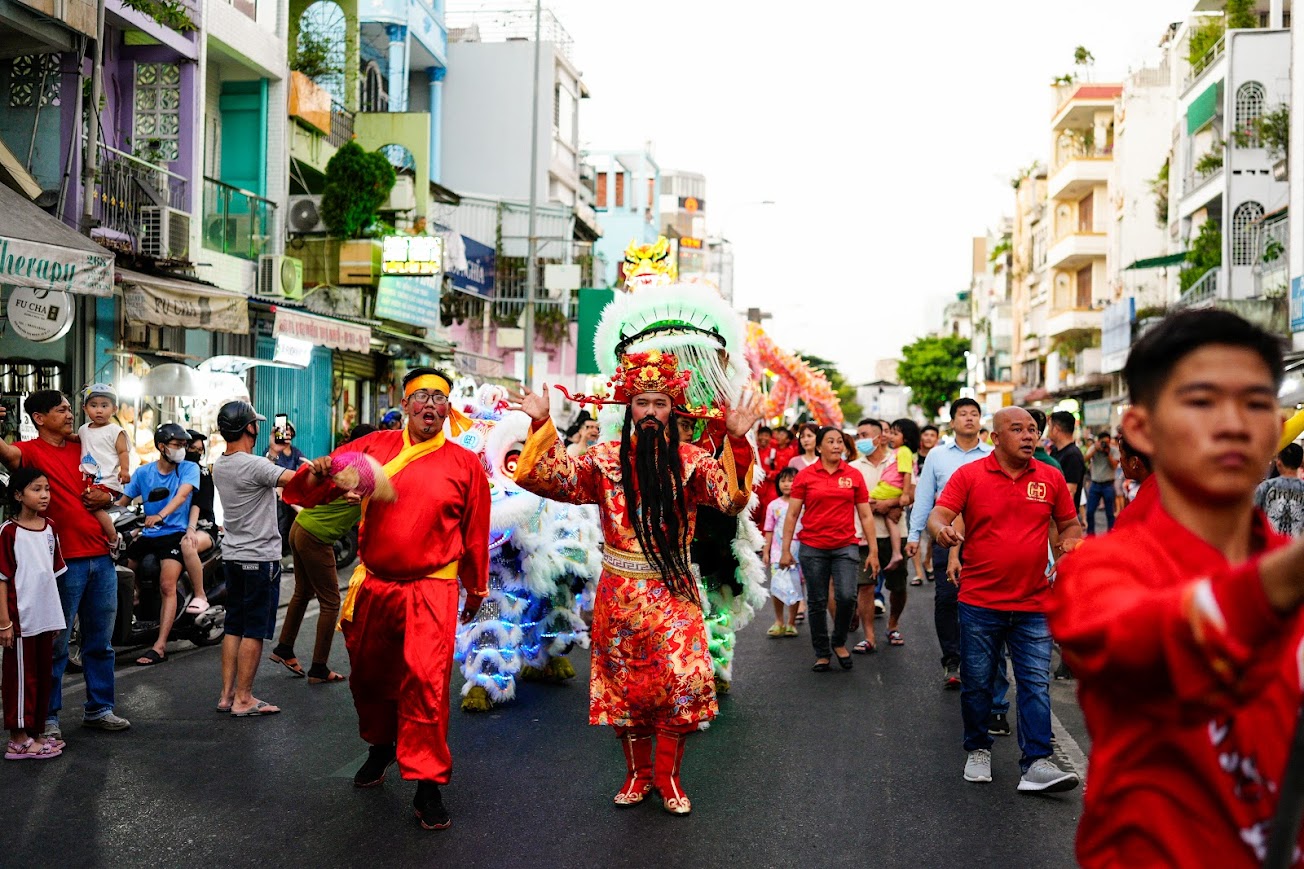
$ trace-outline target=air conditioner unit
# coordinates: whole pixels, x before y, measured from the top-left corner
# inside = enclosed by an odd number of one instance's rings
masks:
[[[142,206],[141,211],[140,244],[142,254],[157,260],[189,260],[190,226],[190,214],[165,206]]]
[[[306,195],[290,195],[287,216],[287,228],[290,233],[297,234],[326,233],[327,229],[320,215],[321,195]]]
[[[205,228],[205,246],[212,250],[229,252],[252,246],[253,217],[247,213],[224,217],[216,216],[208,218]]]
[[[406,175],[398,175],[391,190],[387,202],[378,210],[390,212],[407,212],[415,210],[416,206],[415,189],[415,182],[412,176]]]
[[[259,296],[300,300],[303,296],[303,287],[304,265],[302,260],[293,257],[278,255],[262,255],[259,259],[259,267],[257,288]]]

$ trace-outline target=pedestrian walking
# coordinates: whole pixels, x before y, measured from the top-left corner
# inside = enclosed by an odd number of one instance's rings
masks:
[[[1254,494],[1281,432],[1277,397],[1284,370],[1280,338],[1226,311],[1208,307],[1171,314],[1132,345],[1123,374],[1131,403],[1121,422],[1125,443],[1150,459],[1162,498],[1149,505],[1141,521],[1124,521],[1139,505],[1128,506],[1112,534],[1092,540],[1061,561],[1049,612],[1050,624],[1079,681],[1079,699],[1092,738],[1090,787],[1086,790],[1076,843],[1077,862],[1087,869],[1126,866],[1214,866],[1241,869],[1264,866],[1270,837],[1290,821],[1276,812],[1291,793],[1284,774],[1301,703],[1299,652],[1304,636],[1304,542],[1277,535],[1254,505]],[[1284,867],[1304,844],[1297,831],[1293,849],[1288,838]]]
[[[929,459],[918,480],[907,542],[906,554],[911,556],[918,551],[937,497],[941,493],[956,470],[965,465],[983,459],[993,450],[978,438],[982,409],[973,398],[960,398],[953,402],[949,410],[954,438],[945,441],[930,453]],[[930,552],[936,584],[934,602],[934,622],[940,648],[943,673],[943,688],[957,691],[961,686],[960,659],[960,635],[957,588],[953,583],[941,581],[947,572],[949,549],[934,540]]]
[[[228,587],[222,651],[222,689],[215,709],[240,719],[281,713],[279,706],[254,697],[252,690],[265,641],[273,637],[280,592],[282,541],[277,522],[276,489],[287,485],[295,473],[252,453],[259,431],[258,423],[267,420],[245,401],[230,401],[220,408],[216,422],[227,449],[215,464],[211,475],[224,509],[223,572]]]
[[[883,422],[865,418],[857,424],[857,451],[870,450],[850,464],[860,473],[871,495],[870,507],[873,518],[872,528],[863,525],[857,516],[856,527],[861,567],[857,581],[857,609],[866,637],[851,649],[856,654],[874,653],[877,648],[874,628],[876,587],[880,576],[884,578],[890,604],[888,608],[887,637],[890,645],[904,645],[904,638],[899,628],[899,620],[907,601],[907,568],[904,561],[890,565],[892,548],[889,524],[903,525],[904,518],[899,511],[900,497],[875,500],[872,495],[883,474],[899,460],[884,436]],[[873,565],[869,557],[871,545],[876,552],[878,565],[888,564],[881,570],[870,570]]]
[[[782,556],[782,531],[786,518],[792,486],[798,472],[791,468],[785,468],[778,474],[776,498],[767,507],[763,527],[764,535],[763,562],[773,584],[776,572],[782,572],[781,580],[786,583],[782,598],[772,586],[771,596],[775,613],[775,623],[766,635],[774,638],[797,636],[796,619],[801,596],[802,584],[799,568],[793,567],[785,569],[778,566]]]
[[[451,780],[452,760],[448,744],[449,686],[458,623],[472,620],[488,592],[490,491],[487,477],[476,455],[445,438],[445,422],[456,437],[471,425],[450,401],[450,378],[433,368],[410,368],[403,380],[403,408],[408,424],[402,431],[378,431],[343,446],[301,470],[284,491],[288,502],[308,509],[344,498],[362,506],[358,563],[341,606],[341,626],[351,663],[350,686],[358,716],[359,734],[369,747],[367,759],[353,776],[356,788],[382,786],[388,767],[397,761],[403,778],[418,782],[413,804],[420,825],[427,830],[444,830],[452,824],[439,788]],[[392,485],[394,500],[369,497],[361,469],[354,488],[341,488],[331,469],[364,468],[366,477],[375,477],[373,461]],[[466,602],[459,607],[459,589],[466,589]]]
[[[816,662],[812,669],[818,672],[828,672],[834,656],[843,669],[852,669],[852,659],[846,643],[857,601],[857,582],[861,561],[856,541],[857,516],[864,527],[874,525],[869,505],[869,493],[862,475],[843,460],[845,445],[842,432],[832,426],[819,429],[817,437],[819,461],[799,472],[794,482],[788,515],[784,523],[781,568],[794,563],[791,547],[799,517],[802,524],[798,557],[807,586],[808,616]],[[878,552],[871,547],[864,568],[874,576],[878,573]],[[827,621],[831,580],[835,609],[831,637]]]
[[[3,725],[10,734],[4,755],[6,760],[50,759],[61,755],[64,744],[60,738],[45,736],[44,729],[53,680],[52,659],[55,638],[66,628],[56,578],[67,571],[54,525],[44,515],[52,501],[49,479],[36,467],[21,467],[12,474],[7,491],[6,505],[13,518],[0,525],[0,647],[4,648],[0,679],[0,703],[3,707]]]
[[[1108,431],[1101,431],[1082,458],[1088,463],[1090,484],[1086,499],[1086,534],[1094,537],[1096,512],[1102,505],[1105,511],[1107,530],[1113,530],[1115,517],[1115,491],[1114,487],[1116,472],[1119,462],[1119,455]]]
[[[0,458],[12,471],[24,466],[40,468],[49,480],[51,494],[48,515],[58,529],[67,571],[57,578],[64,621],[68,627],[78,618],[86,696],[83,706],[83,727],[114,732],[128,730],[130,722],[115,713],[115,656],[111,640],[117,613],[118,585],[117,576],[104,533],[92,512],[108,506],[111,495],[88,484],[81,468],[82,447],[69,439],[73,431],[73,411],[66,397],[58,391],[47,390],[30,393],[23,405],[37,431],[36,439],[9,444],[0,439]],[[62,705],[62,679],[67,667],[70,626],[55,638],[52,662],[52,685],[44,739],[62,741],[59,715]],[[5,412],[0,404],[0,422]]]
[[[1083,485],[1086,477],[1086,466],[1084,457],[1075,440],[1076,420],[1072,413],[1065,411],[1056,411],[1050,415],[1049,437],[1052,444],[1050,455],[1059,465],[1074,500],[1075,508],[1081,506]]]
[[[813,423],[803,423],[799,429],[797,441],[798,452],[790,458],[786,466],[800,471],[815,464],[819,461],[818,443],[818,434],[821,428]]]
[[[917,457],[916,484],[920,473],[925,466],[928,454],[937,446],[941,439],[941,433],[937,426],[929,424],[920,429],[920,449]],[[925,558],[924,553],[931,555],[931,541],[925,532],[921,545],[912,557],[915,570],[915,580],[925,579],[930,582],[934,581],[931,557]],[[907,534],[912,512],[913,505],[907,510],[906,521]],[[922,581],[912,581],[911,585],[921,585]]]
[[[993,454],[955,471],[928,519],[934,538],[948,548],[964,543],[959,580],[962,667],[965,675],[961,701],[966,759],[964,779],[971,782],[991,782],[992,684],[995,668],[1004,664],[1002,645],[1009,649],[1016,681],[1017,735],[1021,751],[1019,792],[1058,792],[1078,786],[1077,774],[1060,770],[1051,760],[1050,666],[1052,643],[1044,612],[1050,589],[1046,572],[1050,522],[1056,522],[1061,552],[1071,552],[1081,541],[1081,529],[1065,480],[1054,469],[1033,459],[1037,434],[1031,415],[1019,408],[1005,408],[993,415]]]
[[[346,677],[331,670],[328,661],[337,627],[341,600],[334,545],[358,524],[361,518],[361,506],[342,496],[331,502],[299,511],[291,528],[289,539],[294,568],[294,591],[287,608],[278,644],[271,653],[270,660],[283,666],[297,677],[306,677],[309,684],[330,684],[344,682]],[[319,613],[311,663],[306,673],[298,661],[294,648],[309,602],[315,598],[319,601]],[[374,426],[363,424],[354,427],[349,444],[377,430]]]
[[[876,485],[870,494],[871,501],[894,501],[895,505],[887,512],[887,527],[890,535],[891,555],[886,567],[892,569],[904,562],[900,524],[905,509],[912,501],[915,484],[915,455],[919,447],[919,428],[912,420],[903,418],[893,422],[888,430],[888,445],[894,460],[883,468]]]
[[[1274,458],[1280,476],[1262,482],[1255,490],[1254,505],[1264,512],[1276,533],[1289,537],[1298,537],[1304,534],[1304,481],[1299,478],[1300,465],[1304,463],[1304,449],[1296,442],[1285,446]]]

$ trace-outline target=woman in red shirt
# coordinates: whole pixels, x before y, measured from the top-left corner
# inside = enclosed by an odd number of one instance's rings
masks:
[[[827,672],[835,654],[841,667],[847,670],[853,667],[850,653],[845,646],[856,604],[859,560],[856,532],[856,515],[868,527],[872,527],[873,517],[868,504],[869,494],[862,475],[844,460],[846,445],[842,432],[832,426],[818,429],[816,440],[817,461],[798,473],[789,497],[790,506],[784,524],[780,566],[787,567],[793,563],[792,542],[799,513],[803,524],[799,557],[807,587],[808,605],[812,642],[817,658],[813,671]],[[833,582],[836,610],[831,638],[826,619],[830,578]],[[865,569],[878,570],[876,549],[871,546]]]

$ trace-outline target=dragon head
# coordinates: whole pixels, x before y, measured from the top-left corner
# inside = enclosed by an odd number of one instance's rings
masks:
[[[653,244],[640,244],[633,238],[626,250],[624,262],[625,288],[631,290],[674,283],[677,276],[677,269],[670,255],[669,240],[664,236],[660,236]]]

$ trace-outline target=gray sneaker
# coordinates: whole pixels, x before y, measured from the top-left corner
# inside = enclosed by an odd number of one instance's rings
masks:
[[[53,721],[48,721],[44,730],[41,736],[42,740],[49,740],[62,741],[62,736],[60,726],[57,720]]]
[[[969,752],[964,771],[964,780],[971,782],[991,782],[991,752],[987,749],[978,749]]]
[[[1048,759],[1043,758],[1035,761],[1022,776],[1017,787],[1017,791],[1053,793],[1075,789],[1079,784],[1079,778],[1075,773],[1063,771]]]
[[[126,730],[131,726],[129,721],[110,711],[97,718],[88,718],[83,720],[83,727],[113,732]]]

